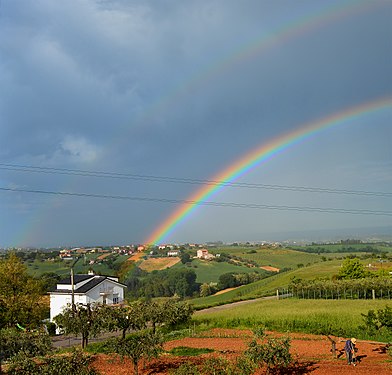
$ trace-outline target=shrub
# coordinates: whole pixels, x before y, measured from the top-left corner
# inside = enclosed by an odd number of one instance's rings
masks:
[[[20,353],[25,357],[32,357],[45,355],[49,353],[51,349],[51,341],[49,335],[43,332],[28,332],[20,331],[10,328],[0,330],[0,349],[3,354],[3,358],[6,359],[10,358]]]
[[[363,318],[365,325],[364,329],[366,329],[371,332],[371,331],[375,331],[384,330],[391,332],[392,330],[392,308],[387,305],[384,309],[380,309],[376,311],[370,309],[367,314],[361,314]]]
[[[287,369],[292,362],[292,357],[290,351],[290,347],[291,345],[289,337],[279,338],[267,338],[266,343],[259,343],[255,337],[249,344],[246,354],[253,363],[257,365],[265,365],[267,368],[267,374],[282,373],[282,370]]]
[[[95,369],[89,367],[91,362],[91,357],[79,351],[74,351],[71,355],[46,357],[39,363],[30,358],[26,357],[21,353],[13,357],[10,362],[7,373],[9,375],[100,375]]]
[[[158,356],[162,350],[163,341],[161,336],[157,333],[148,330],[144,331],[139,331],[131,334],[124,338],[121,338],[110,341],[110,345],[113,352],[117,353],[123,357],[127,357],[131,359],[134,367],[134,373],[138,375],[138,365],[141,359],[145,358],[150,359]]]
[[[199,370],[198,367],[194,364],[190,362],[188,362],[181,365],[176,369],[170,371],[170,374],[173,375],[201,375]]]
[[[203,375],[229,375],[230,373],[229,361],[222,357],[210,357],[205,360],[202,367],[202,371],[201,371]]]
[[[387,354],[392,358],[392,346],[388,346],[387,350]]]

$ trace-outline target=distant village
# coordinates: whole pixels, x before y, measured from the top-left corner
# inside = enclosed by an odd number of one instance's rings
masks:
[[[271,248],[276,248],[294,245],[298,246],[313,245],[322,245],[341,244],[348,245],[366,243],[379,242],[379,240],[375,241],[364,241],[357,239],[350,239],[346,240],[312,242],[304,240],[300,241],[284,241],[280,242],[274,241],[238,242],[225,243],[223,241],[209,242],[199,244],[195,243],[175,244],[161,244],[156,246],[139,244],[104,246],[82,247],[68,247],[46,248],[20,247],[0,248],[0,253],[4,253],[8,251],[49,252],[53,254],[58,253],[59,258],[66,261],[89,254],[110,254],[127,255],[132,256],[139,253],[143,253],[148,256],[155,257],[159,256],[176,257],[180,255],[182,251],[194,250],[196,254],[195,258],[208,260],[219,256],[219,254],[214,255],[208,252],[208,248],[239,246],[244,247],[254,247],[263,246]]]

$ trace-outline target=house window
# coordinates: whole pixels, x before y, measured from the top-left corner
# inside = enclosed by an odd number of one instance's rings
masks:
[[[118,295],[114,295],[113,298],[113,304],[118,304],[119,303],[119,299]]]

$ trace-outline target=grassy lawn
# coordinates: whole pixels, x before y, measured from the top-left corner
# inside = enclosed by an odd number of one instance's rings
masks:
[[[286,299],[282,300],[259,300],[241,305],[234,305],[224,309],[211,312],[200,311],[193,316],[197,325],[209,327],[234,327],[253,328],[263,326],[269,330],[275,330],[283,332],[302,332],[320,334],[332,334],[344,337],[350,337],[354,336],[363,339],[372,339],[387,342],[392,340],[392,334],[387,332],[370,335],[360,326],[364,324],[361,314],[365,314],[370,310],[384,309],[387,304],[391,306],[391,301],[381,300],[308,300]]]
[[[321,261],[321,257],[316,254],[310,254],[289,249],[280,248],[276,249],[260,249],[254,254],[245,253],[240,256],[244,258],[255,261],[261,266],[265,266],[266,265],[275,267],[280,269],[285,268],[296,268],[298,264],[308,265],[314,263]]]
[[[256,268],[251,268],[244,266],[239,266],[231,264],[225,262],[207,261],[197,259],[193,259],[191,263],[191,269],[195,271],[197,277],[196,281],[200,283],[218,282],[219,276],[223,274],[231,272],[236,273],[245,273],[258,272],[261,274],[267,274],[267,272],[263,270]],[[180,263],[179,263],[173,267],[189,267]]]

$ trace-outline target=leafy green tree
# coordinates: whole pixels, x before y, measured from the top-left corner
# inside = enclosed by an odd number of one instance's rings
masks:
[[[249,344],[245,353],[251,361],[257,364],[264,364],[267,368],[266,374],[271,374],[275,373],[280,374],[289,367],[293,360],[290,351],[291,343],[289,337],[277,338],[268,338],[264,343],[259,340],[265,337],[263,331],[253,333],[256,333],[253,339]]]
[[[26,266],[22,262],[15,254],[11,254],[5,259],[0,261],[0,328],[8,326],[9,327],[15,326],[17,323],[30,328],[34,328],[41,325],[41,321],[45,318],[48,312],[46,307],[42,300],[43,291],[41,283],[39,281],[28,275]]]
[[[5,359],[8,359],[20,353],[25,357],[32,357],[46,355],[51,351],[52,347],[51,340],[48,334],[43,331],[31,332],[18,330],[14,328],[8,328],[0,330],[0,351]]]
[[[121,330],[122,334],[122,338],[124,339],[127,331],[131,330],[140,330],[146,327],[146,322],[145,315],[143,312],[143,304],[139,302],[135,302],[128,305],[118,306],[112,306],[104,305],[101,312],[104,316],[106,328],[111,331]]]
[[[155,332],[157,327],[165,326],[172,328],[177,325],[187,323],[190,319],[193,313],[193,308],[189,303],[185,302],[178,301],[178,299],[173,298],[162,301],[158,301],[146,302],[140,308],[140,314],[143,315],[145,320],[148,325],[152,326],[153,332]]]
[[[237,286],[236,277],[231,273],[226,273],[221,275],[220,274],[218,281],[218,289],[222,289],[231,288]]]
[[[181,261],[184,265],[185,264],[191,261],[191,257],[189,253],[185,252],[182,252],[180,256]]]
[[[340,279],[358,279],[365,278],[368,274],[363,265],[357,257],[353,259],[348,258],[344,260],[337,276],[339,280]]]
[[[54,318],[55,323],[63,330],[65,334],[73,334],[82,336],[81,345],[83,349],[88,343],[89,337],[94,337],[103,331],[107,325],[107,316],[102,309],[102,305],[98,304],[89,304],[77,304],[73,307],[69,305],[63,312]]]
[[[152,298],[157,297],[170,297],[177,295],[182,297],[191,296],[199,290],[199,285],[196,281],[196,273],[190,269],[168,269],[160,271],[154,271],[146,276],[138,279],[138,283],[132,278],[132,287],[129,292],[131,296]],[[125,282],[129,285],[128,281]]]
[[[367,314],[361,314],[365,323],[365,327],[371,331],[384,329],[392,332],[392,309],[390,306],[386,306],[384,309],[380,309],[376,311],[374,310],[369,310]]]
[[[61,276],[58,275],[54,272],[45,272],[41,275],[40,279],[42,283],[43,288],[45,291],[49,291],[51,288],[55,287],[57,283],[61,280]]]
[[[161,335],[151,330],[145,330],[130,334],[123,338],[112,340],[109,344],[110,349],[124,357],[129,357],[132,361],[134,369],[134,374],[139,375],[138,367],[141,360],[155,358],[163,351],[163,340]]]
[[[200,287],[200,297],[206,297],[212,294],[211,292],[211,288],[209,284],[207,283],[203,283]]]
[[[39,364],[31,358],[25,356],[21,353],[11,359],[7,372],[8,375],[99,375],[99,372],[90,366],[92,359],[92,357],[79,351],[74,351],[72,354],[68,355],[44,357]]]

